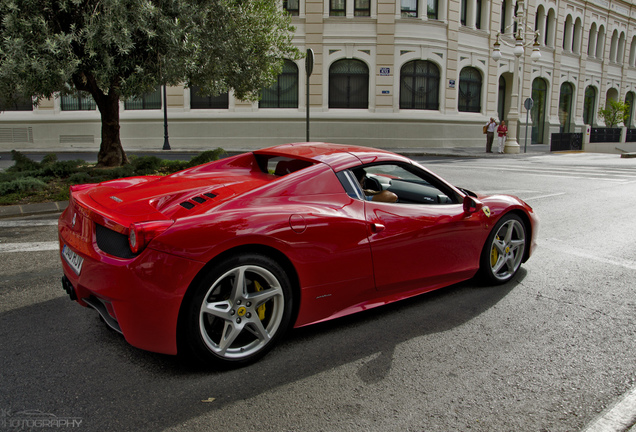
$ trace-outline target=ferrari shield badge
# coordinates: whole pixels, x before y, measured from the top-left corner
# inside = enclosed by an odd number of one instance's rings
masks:
[[[491,213],[490,208],[487,206],[483,206],[482,209],[483,213],[487,216],[485,217],[490,217]]]

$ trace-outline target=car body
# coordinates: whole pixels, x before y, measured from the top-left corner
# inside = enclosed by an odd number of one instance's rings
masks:
[[[250,363],[265,354],[288,327],[301,327],[383,305],[472,278],[479,273],[493,284],[508,282],[534,250],[538,221],[531,207],[518,198],[507,195],[480,196],[455,187],[405,156],[371,148],[323,143],[293,143],[240,154],[166,176],[136,177],[71,187],[70,203],[59,219],[59,241],[64,273],[63,285],[71,297],[82,305],[94,307],[111,327],[122,333],[130,344],[146,350],[169,354],[188,353],[204,361],[234,364]],[[375,201],[380,192],[397,196],[397,202]]]

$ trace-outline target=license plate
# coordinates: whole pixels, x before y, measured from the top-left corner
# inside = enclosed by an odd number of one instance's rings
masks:
[[[62,254],[65,260],[72,269],[78,276],[80,274],[83,262],[83,258],[70,249],[67,245],[63,246]]]

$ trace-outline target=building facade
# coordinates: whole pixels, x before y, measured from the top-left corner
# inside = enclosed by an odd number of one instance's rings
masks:
[[[481,127],[491,117],[508,120],[512,99],[519,103],[521,145],[524,141],[526,113],[522,102],[531,96],[527,144],[549,144],[551,132],[580,132],[585,124],[605,126],[597,111],[611,99],[629,102],[632,113],[636,91],[636,2],[619,0],[526,0],[523,4],[525,22],[517,22],[519,2],[512,0],[286,0],[280,5],[290,13],[296,30],[293,43],[303,51],[311,49],[315,55],[307,98],[305,60],[287,61],[277,83],[262,92],[262,101],[254,103],[237,100],[231,93],[214,97],[199,95],[196,88],[168,87],[166,96],[170,143],[173,149],[190,150],[221,147],[238,151],[306,139],[306,106],[310,107],[309,140],[366,145],[390,149],[432,147],[469,147],[485,145]],[[91,98],[79,94],[43,101],[34,109],[26,102],[0,114],[0,150],[98,150],[100,143],[100,117]],[[161,149],[164,139],[162,90],[133,101],[122,102],[120,113],[122,143],[125,149]],[[542,56],[534,62],[529,46],[519,58],[519,98],[512,98],[515,58],[512,47],[518,25],[525,29],[528,44],[537,42]],[[494,61],[491,53],[500,34],[502,58]]]

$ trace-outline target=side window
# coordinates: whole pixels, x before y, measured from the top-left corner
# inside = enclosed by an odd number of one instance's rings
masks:
[[[385,164],[368,165],[342,171],[337,174],[347,193],[353,198],[371,200],[367,195],[376,192],[388,191],[398,196],[397,202],[403,204],[456,204],[460,202],[459,198],[453,189],[428,173],[408,164]]]

